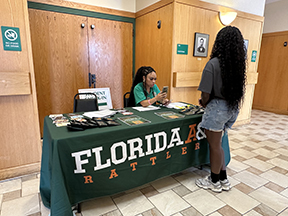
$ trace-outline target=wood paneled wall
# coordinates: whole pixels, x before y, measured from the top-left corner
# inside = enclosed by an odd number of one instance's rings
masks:
[[[29,25],[27,4],[27,0],[21,0],[17,1],[11,0],[3,0],[1,3],[0,26],[19,27],[20,33],[22,51],[4,51],[3,47],[2,36],[0,43],[0,75],[1,81],[12,84],[11,88],[3,97],[3,93],[0,97],[0,111],[1,115],[0,136],[0,180],[38,171],[40,170],[40,164],[41,142],[39,133],[38,114],[35,81],[33,65]],[[20,88],[17,88],[17,82],[20,82]]]
[[[173,3],[168,3],[156,10],[141,16],[136,19],[136,45],[135,74],[138,68],[142,66],[150,66],[154,68],[157,75],[157,79],[156,83],[160,90],[164,86],[170,86],[171,74],[172,45],[173,29]],[[161,27],[159,30],[157,27],[157,22],[161,19]],[[168,90],[168,95],[170,94],[170,90]]]
[[[253,103],[253,108],[262,110],[269,111],[281,114],[288,114],[288,101],[287,97],[288,93],[287,83],[288,79],[288,44],[285,48],[284,42],[288,43],[288,31],[282,32],[269,33],[263,34],[261,47],[261,51],[259,61],[259,80],[255,88],[255,93]]]
[[[138,67],[144,64],[152,65],[156,64],[160,72],[165,65],[159,63],[166,62],[163,64],[168,65],[165,70],[166,74],[160,73],[158,76],[157,84],[170,86],[170,98],[174,101],[182,101],[194,104],[198,104],[198,99],[201,93],[197,90],[202,72],[211,52],[214,41],[219,30],[224,27],[220,22],[217,14],[221,11],[233,11],[231,9],[208,3],[196,0],[179,0],[171,1],[166,0],[157,3],[136,13],[136,66]],[[258,56],[256,62],[251,62],[251,56],[252,50],[256,50],[258,55],[259,53],[262,33],[263,17],[249,14],[237,11],[238,15],[231,25],[238,27],[242,33],[245,39],[249,40],[248,50],[247,54],[248,58],[248,66],[247,70],[249,79],[246,88],[245,100],[236,123],[240,124],[248,123],[250,119],[254,90],[254,86],[257,81],[257,74]],[[158,13],[164,12],[174,19],[170,20],[163,16],[161,22],[171,22],[166,34],[172,36],[171,47],[165,49],[172,51],[163,53],[159,47],[155,46],[156,39],[166,46],[169,46],[168,39],[159,36],[153,28],[156,24],[159,18],[154,15]],[[194,38],[195,32],[209,34],[209,40],[208,55],[206,58],[193,56]],[[188,55],[183,55],[177,54],[177,44],[188,44]],[[162,53],[161,57],[165,55],[165,61],[160,60],[158,52]],[[186,81],[192,79],[190,86]],[[171,67],[168,75],[168,66]],[[145,34],[145,38],[139,35]],[[184,80],[186,72],[187,80]],[[151,52],[147,51],[147,46]]]

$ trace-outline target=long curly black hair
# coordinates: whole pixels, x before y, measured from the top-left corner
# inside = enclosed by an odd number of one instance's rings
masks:
[[[237,27],[231,26],[226,26],[219,31],[217,35],[211,52],[210,59],[217,57],[219,60],[220,64],[222,81],[223,83],[221,91],[222,94],[225,98],[228,103],[228,107],[233,110],[239,108],[243,101],[244,96],[245,92],[246,76],[246,53],[247,51],[244,45],[244,40],[242,35],[240,31]]]
[[[133,83],[130,91],[130,95],[128,101],[128,107],[132,107],[135,106],[135,97],[133,92],[134,88],[138,83],[143,82],[143,84],[144,87],[143,90],[146,97],[147,97],[147,92],[145,90],[145,81],[144,83],[143,80],[143,76],[147,77],[147,75],[153,72],[157,73],[156,72],[152,67],[148,66],[143,66],[138,69],[133,81]]]

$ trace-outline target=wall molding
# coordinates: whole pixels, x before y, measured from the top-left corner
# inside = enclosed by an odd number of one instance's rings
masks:
[[[26,165],[19,166],[11,168],[8,168],[0,170],[0,181],[3,180],[18,177],[25,175],[36,173],[39,173],[40,171],[41,163],[39,162],[35,163]]]

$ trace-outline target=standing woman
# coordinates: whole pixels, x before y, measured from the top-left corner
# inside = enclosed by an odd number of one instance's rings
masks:
[[[223,132],[232,127],[236,120],[239,112],[239,108],[243,100],[245,91],[246,73],[246,50],[243,37],[239,29],[231,26],[227,26],[220,30],[217,35],[215,40],[210,58],[205,67],[202,74],[202,78],[198,89],[202,92],[199,100],[199,104],[206,108],[200,126],[205,129],[205,133],[209,144],[210,158],[211,174],[205,178],[196,180],[196,185],[205,189],[210,189],[215,192],[220,192],[223,190],[229,190],[231,186],[227,178],[224,152],[221,144]]]
[[[155,84],[157,77],[155,70],[151,67],[149,67],[143,66],[138,69],[136,74],[131,88],[129,100],[128,105],[128,107],[137,106],[141,106],[146,107],[150,105],[154,104],[157,102],[164,104],[168,103],[168,99],[166,99],[167,93],[161,93],[157,85]]]

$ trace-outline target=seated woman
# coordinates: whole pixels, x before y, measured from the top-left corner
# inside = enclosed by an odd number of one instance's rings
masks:
[[[141,106],[146,107],[150,105],[154,104],[157,102],[159,102],[165,105],[169,103],[169,99],[166,99],[167,93],[161,93],[158,87],[155,83],[157,76],[155,70],[151,67],[141,66],[138,70],[135,76],[130,93],[129,102],[128,101],[128,106],[132,107],[133,106]]]

